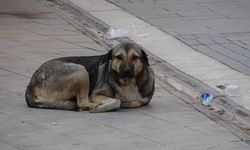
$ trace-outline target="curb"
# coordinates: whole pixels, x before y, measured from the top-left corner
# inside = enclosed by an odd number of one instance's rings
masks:
[[[148,54],[149,60],[151,62],[151,66],[155,72],[156,76],[162,81],[166,83],[174,88],[178,91],[189,96],[189,99],[193,99],[191,102],[185,101],[196,109],[210,118],[216,120],[212,114],[226,122],[232,124],[237,127],[236,132],[241,132],[235,134],[245,141],[250,141],[250,111],[239,105],[230,99],[222,95],[214,89],[210,87],[202,82],[190,76],[179,70],[167,62],[145,50]],[[83,33],[89,33],[92,39],[106,48],[109,49],[112,47],[106,43],[103,37],[109,26],[92,16],[87,11],[83,10],[74,4],[66,0],[53,0],[54,4],[59,6],[62,10],[67,12],[71,14],[75,21],[66,20],[71,24],[81,31],[86,31]],[[204,106],[200,104],[199,99],[200,95],[205,92],[215,96],[212,103],[210,107]],[[132,41],[129,39],[123,38],[120,42],[124,40]],[[183,97],[187,98],[186,96]]]

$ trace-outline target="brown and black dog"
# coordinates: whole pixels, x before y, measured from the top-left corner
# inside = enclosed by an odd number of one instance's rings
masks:
[[[52,60],[42,64],[38,70],[33,75],[26,91],[26,101],[29,107],[58,109],[75,110],[88,110],[91,112],[105,112],[119,109],[120,107],[125,108],[134,108],[146,105],[149,103],[154,93],[155,86],[154,83],[154,74],[149,66],[148,59],[146,54],[139,45],[131,43],[121,43],[104,55],[83,57],[66,57]]]

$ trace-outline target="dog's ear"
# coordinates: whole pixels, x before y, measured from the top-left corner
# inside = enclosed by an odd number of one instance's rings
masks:
[[[149,66],[148,58],[146,53],[142,48],[141,50],[141,58],[144,64],[147,64]]]

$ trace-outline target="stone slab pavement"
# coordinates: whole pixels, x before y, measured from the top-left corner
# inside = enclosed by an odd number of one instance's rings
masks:
[[[250,74],[250,27],[249,29],[250,21],[250,1],[248,0],[189,0],[135,0],[107,0],[122,8],[126,11],[138,17],[164,31],[172,35],[194,49],[227,65],[232,68],[249,76]]]
[[[156,82],[156,91],[152,101],[149,106],[137,109],[123,109],[116,112],[93,114],[86,112],[69,111],[38,109],[28,108],[25,102],[24,93],[33,72],[44,62],[53,58],[77,55],[94,55],[101,54],[107,51],[88,37],[83,33],[75,28],[67,21],[67,17],[58,12],[56,7],[52,6],[47,2],[43,0],[2,0],[0,3],[0,98],[0,150],[46,150],[63,149],[106,150],[126,149],[136,150],[140,149],[171,150],[199,150],[203,149],[234,150],[249,150],[250,146],[240,138],[230,129],[226,129],[220,124],[210,119],[196,110],[188,103],[190,99],[179,96],[173,88],[169,88],[158,79]]]
[[[224,59],[232,64],[233,60],[226,56],[226,55],[230,55],[239,61],[244,60],[248,60],[247,56],[249,52],[246,48],[235,46],[235,44],[227,45],[223,48],[218,44],[225,44],[222,42],[228,39],[224,38],[218,39],[219,35],[211,41],[216,39],[221,41],[222,43],[211,45],[206,37],[201,40],[202,44],[195,45],[196,48],[192,47],[183,41],[179,40],[175,33],[176,32],[168,32],[164,30],[158,25],[153,24],[154,21],[150,22],[141,16],[142,15],[146,16],[155,15],[160,15],[162,10],[160,6],[167,6],[170,8],[168,9],[177,7],[179,11],[185,11],[185,4],[190,7],[186,12],[195,15],[195,13],[202,14],[210,13],[207,11],[199,10],[203,7],[192,10],[195,6],[201,3],[204,4],[209,0],[199,1],[194,1],[190,0],[186,1],[182,0],[178,1],[173,0],[167,1],[163,1],[157,0],[153,1],[149,0],[135,1],[116,1],[96,0],[92,1],[88,0],[62,0],[71,3],[78,8],[86,12],[111,27],[119,28],[126,31],[125,36],[139,44],[154,55],[159,57],[184,73],[200,81],[217,91],[216,96],[226,96],[234,101],[238,105],[240,105],[246,109],[250,110],[250,103],[249,99],[250,93],[250,76],[234,69],[229,65],[225,65]],[[225,94],[223,90],[217,87],[220,85],[228,85],[226,84],[236,85],[238,88],[235,95],[232,96]],[[183,30],[185,29],[190,32],[200,28],[193,26],[192,19],[187,27],[183,26]],[[201,91],[192,94],[193,97],[199,97],[202,93],[207,91]],[[229,45],[237,50],[233,51],[225,50],[225,47]],[[213,1],[207,2],[215,5],[224,2],[215,0]],[[248,1],[239,0],[238,3],[247,4],[241,7],[247,7]],[[243,68],[245,66],[238,63],[233,64]],[[217,50],[212,52],[208,47],[209,46]],[[164,24],[172,24],[168,21],[165,21]],[[167,10],[163,9],[163,10],[168,17]],[[234,1],[225,0],[232,4]],[[243,16],[246,12],[248,9],[242,12]],[[181,39],[190,37],[188,36],[183,36]],[[181,21],[175,24],[182,25]],[[130,10],[136,11],[141,13],[135,13]],[[157,20],[161,23],[161,17]],[[204,22],[209,18],[204,18]],[[230,25],[230,23],[222,25]],[[225,56],[222,57],[222,52]],[[165,75],[169,78],[168,74]],[[192,31],[191,28],[195,28]],[[200,51],[197,50],[199,47]]]

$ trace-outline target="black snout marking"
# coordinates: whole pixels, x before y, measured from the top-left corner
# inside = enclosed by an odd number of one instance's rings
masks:
[[[133,70],[130,66],[129,63],[125,63],[124,67],[122,71],[121,77],[124,78],[133,78],[134,74]]]
[[[126,74],[130,74],[131,73],[131,69],[128,63],[126,63],[124,67],[123,72]]]

